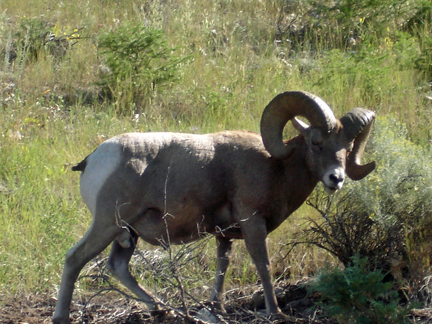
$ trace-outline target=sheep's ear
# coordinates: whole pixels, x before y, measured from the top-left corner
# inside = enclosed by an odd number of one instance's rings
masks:
[[[295,129],[301,133],[303,135],[305,135],[307,130],[310,126],[304,122],[296,118],[292,118],[291,121]]]

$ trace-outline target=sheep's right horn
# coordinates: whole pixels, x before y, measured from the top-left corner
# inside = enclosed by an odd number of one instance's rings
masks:
[[[283,142],[282,135],[284,127],[288,121],[296,116],[301,116],[306,118],[310,122],[311,126],[320,128],[327,132],[329,132],[336,127],[337,123],[333,113],[330,108],[321,98],[309,93],[301,91],[289,91],[277,95],[267,106],[264,110],[261,120],[261,131],[263,142],[265,147],[272,157],[279,159],[285,159],[289,157],[295,148],[293,144]]]
[[[343,126],[344,132],[349,142],[354,141],[353,151],[347,156],[346,174],[353,180],[360,180],[362,179],[375,169],[376,165],[374,161],[361,166],[361,160],[369,135],[371,131],[375,116],[375,112],[365,109],[359,108],[355,108],[342,117],[340,120]]]

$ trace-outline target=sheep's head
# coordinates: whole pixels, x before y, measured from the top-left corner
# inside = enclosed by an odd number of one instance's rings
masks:
[[[346,175],[354,180],[360,180],[369,174],[375,167],[375,161],[361,166],[361,159],[373,122],[375,114],[369,110],[356,108],[349,112],[339,120],[335,118],[330,108],[322,99],[309,93],[297,91],[281,93],[271,101],[264,111],[261,122],[261,131],[264,145],[272,157],[279,159],[288,159],[296,148],[296,141],[283,142],[282,133],[287,122],[291,120],[295,128],[304,136],[307,146],[306,158],[309,170],[322,182],[327,192],[332,193],[341,188]],[[311,126],[299,120],[295,116],[301,116],[307,119]]]

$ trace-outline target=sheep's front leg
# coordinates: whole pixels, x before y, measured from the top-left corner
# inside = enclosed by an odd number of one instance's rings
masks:
[[[132,230],[130,236],[130,244],[125,244],[125,233],[118,237],[112,244],[110,255],[106,265],[110,272],[126,287],[145,303],[148,309],[151,311],[157,310],[157,305],[155,300],[152,295],[141,286],[132,275],[129,270],[129,262],[135,249],[138,237]],[[120,237],[123,238],[120,245],[118,241]]]
[[[254,263],[255,264],[263,286],[266,308],[267,315],[282,313],[277,303],[271,276],[271,267],[269,259],[267,240],[267,232],[265,220],[257,215],[253,215],[241,223],[242,234],[244,238],[247,250],[251,256]]]
[[[214,283],[211,294],[210,299],[211,302],[215,302],[220,303],[223,292],[223,286],[226,272],[230,262],[229,257],[230,259],[230,255],[232,248],[232,240],[224,237],[216,237],[217,243],[217,265]],[[222,307],[221,303],[220,305],[221,309]]]

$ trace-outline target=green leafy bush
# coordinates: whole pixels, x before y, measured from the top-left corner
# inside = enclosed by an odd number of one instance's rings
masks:
[[[339,50],[346,54],[351,54],[353,63],[365,64],[361,69],[371,63],[369,70],[373,70],[386,65],[374,65],[387,56],[395,57],[397,62],[389,62],[386,67],[404,69],[414,66],[428,77],[432,74],[432,66],[430,34],[430,27],[432,23],[432,6],[430,1],[426,0],[407,1],[403,0],[394,0],[372,1],[368,0],[314,1],[297,1],[277,1],[279,9],[276,24],[276,38],[280,44],[285,44],[288,48],[287,53],[297,55],[303,51],[309,51],[315,53],[323,53]],[[365,89],[366,94],[377,87],[372,86]],[[371,80],[375,80],[372,75],[367,75]],[[371,81],[366,79],[367,87]]]
[[[63,58],[68,50],[81,38],[77,32],[83,28],[78,29],[69,27],[64,31],[60,33],[60,29],[58,25],[54,25],[42,17],[31,18],[23,17],[20,21],[13,36],[12,44],[5,44],[6,48],[3,49],[10,63],[17,59],[20,63],[37,62],[41,55],[50,55],[58,59]],[[55,62],[60,62],[60,59]]]
[[[102,33],[99,40],[99,53],[102,57],[106,68],[99,83],[110,97],[114,100],[118,112],[122,114],[134,112],[134,108],[141,110],[151,101],[152,92],[177,79],[179,64],[186,59],[173,56],[174,49],[169,47],[162,31],[144,26],[140,23],[130,22],[124,22],[117,29]]]
[[[351,265],[343,269],[327,269],[317,276],[307,287],[310,292],[317,292],[321,294],[322,305],[326,312],[340,323],[376,324],[399,323],[410,323],[407,317],[410,307],[402,307],[399,303],[396,291],[392,290],[392,282],[383,282],[385,275],[382,271],[369,271],[368,258],[361,258],[356,254],[352,259]]]
[[[418,70],[423,72],[427,78],[428,78],[432,77],[432,37],[431,39],[432,33],[428,33],[430,34],[425,34],[421,41],[420,51],[420,55],[418,57],[415,61],[415,64]]]
[[[46,20],[39,18],[29,18],[25,17],[21,19],[19,24],[18,29],[15,34],[15,45],[17,53],[16,52],[17,56],[23,58],[21,59],[37,60],[40,51],[43,49],[46,42],[46,37],[50,32],[50,24]]]

